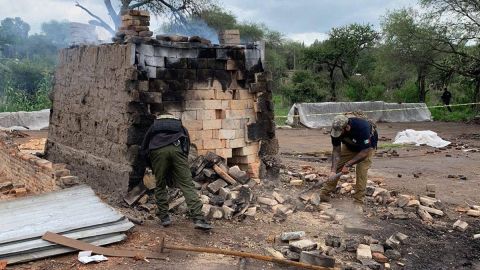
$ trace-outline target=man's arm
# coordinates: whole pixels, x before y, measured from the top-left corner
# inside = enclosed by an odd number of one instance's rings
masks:
[[[331,171],[332,173],[336,173],[339,160],[340,160],[341,149],[341,145],[335,146],[334,144],[332,152],[332,164]]]
[[[348,168],[358,163],[359,163],[367,158],[371,151],[373,151],[373,148],[366,148],[361,151],[355,156],[352,159],[345,163],[344,167]]]

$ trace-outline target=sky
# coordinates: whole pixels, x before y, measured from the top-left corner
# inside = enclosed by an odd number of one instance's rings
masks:
[[[216,0],[225,8],[233,13],[239,21],[262,23],[266,24],[270,29],[281,32],[288,38],[310,44],[316,39],[327,39],[329,29],[351,23],[369,23],[378,29],[380,25],[381,17],[389,10],[405,7],[416,6],[417,0]],[[20,17],[32,26],[31,34],[41,32],[41,22],[53,20],[66,20],[86,23],[92,18],[75,5],[75,0],[0,0],[0,20],[6,17]],[[102,0],[78,0],[78,2],[88,8],[94,13],[103,18],[109,18]],[[157,29],[162,20],[158,18],[152,20],[153,29]],[[105,33],[100,33],[100,36],[105,36]],[[114,4],[117,0],[111,0]]]

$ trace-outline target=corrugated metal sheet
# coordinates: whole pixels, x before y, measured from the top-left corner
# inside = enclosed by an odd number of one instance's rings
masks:
[[[123,240],[126,236],[122,233],[135,226],[113,208],[104,203],[98,198],[90,187],[82,185],[76,187],[30,197],[0,203],[0,259],[7,259],[8,264],[27,261],[72,251],[71,249],[64,248],[41,239],[42,235],[48,231],[59,233],[68,237],[96,243],[108,244]]]

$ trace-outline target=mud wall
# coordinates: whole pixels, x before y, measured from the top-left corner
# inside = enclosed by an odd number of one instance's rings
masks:
[[[53,93],[53,104],[50,120],[49,132],[46,149],[47,158],[52,161],[66,163],[77,175],[95,187],[99,187],[106,191],[113,192],[119,189],[125,189],[131,169],[129,157],[128,132],[134,118],[136,110],[129,107],[132,96],[131,82],[137,79],[137,71],[134,65],[134,45],[104,45],[100,46],[82,46],[62,50],[59,57],[59,64],[55,76],[55,83]]]

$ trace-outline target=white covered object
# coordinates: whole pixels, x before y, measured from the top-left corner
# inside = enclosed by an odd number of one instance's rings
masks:
[[[369,102],[334,102],[312,103],[295,103],[290,110],[287,117],[287,124],[291,125],[298,122],[309,128],[319,128],[331,125],[334,117],[339,114],[361,110],[372,120],[376,122],[412,122],[431,121],[431,114],[425,103],[404,103],[400,104],[394,103],[386,103],[382,101],[373,101]],[[293,118],[298,117],[297,120]]]
[[[92,251],[80,251],[78,255],[78,259],[81,263],[86,264],[93,262],[97,262],[106,261],[109,259],[103,255],[92,255]]]
[[[414,144],[418,146],[422,144],[425,144],[432,147],[439,148],[444,147],[450,144],[450,142],[442,139],[434,132],[429,130],[421,131],[417,131],[412,129],[408,129],[397,133],[393,143],[396,144]]]
[[[21,112],[8,112],[0,113],[0,128],[6,128],[11,130],[15,129],[16,130],[22,130],[26,129],[33,130],[39,130],[43,129],[48,128],[49,124],[49,120],[50,110],[46,108],[45,110],[29,112],[19,111]]]

